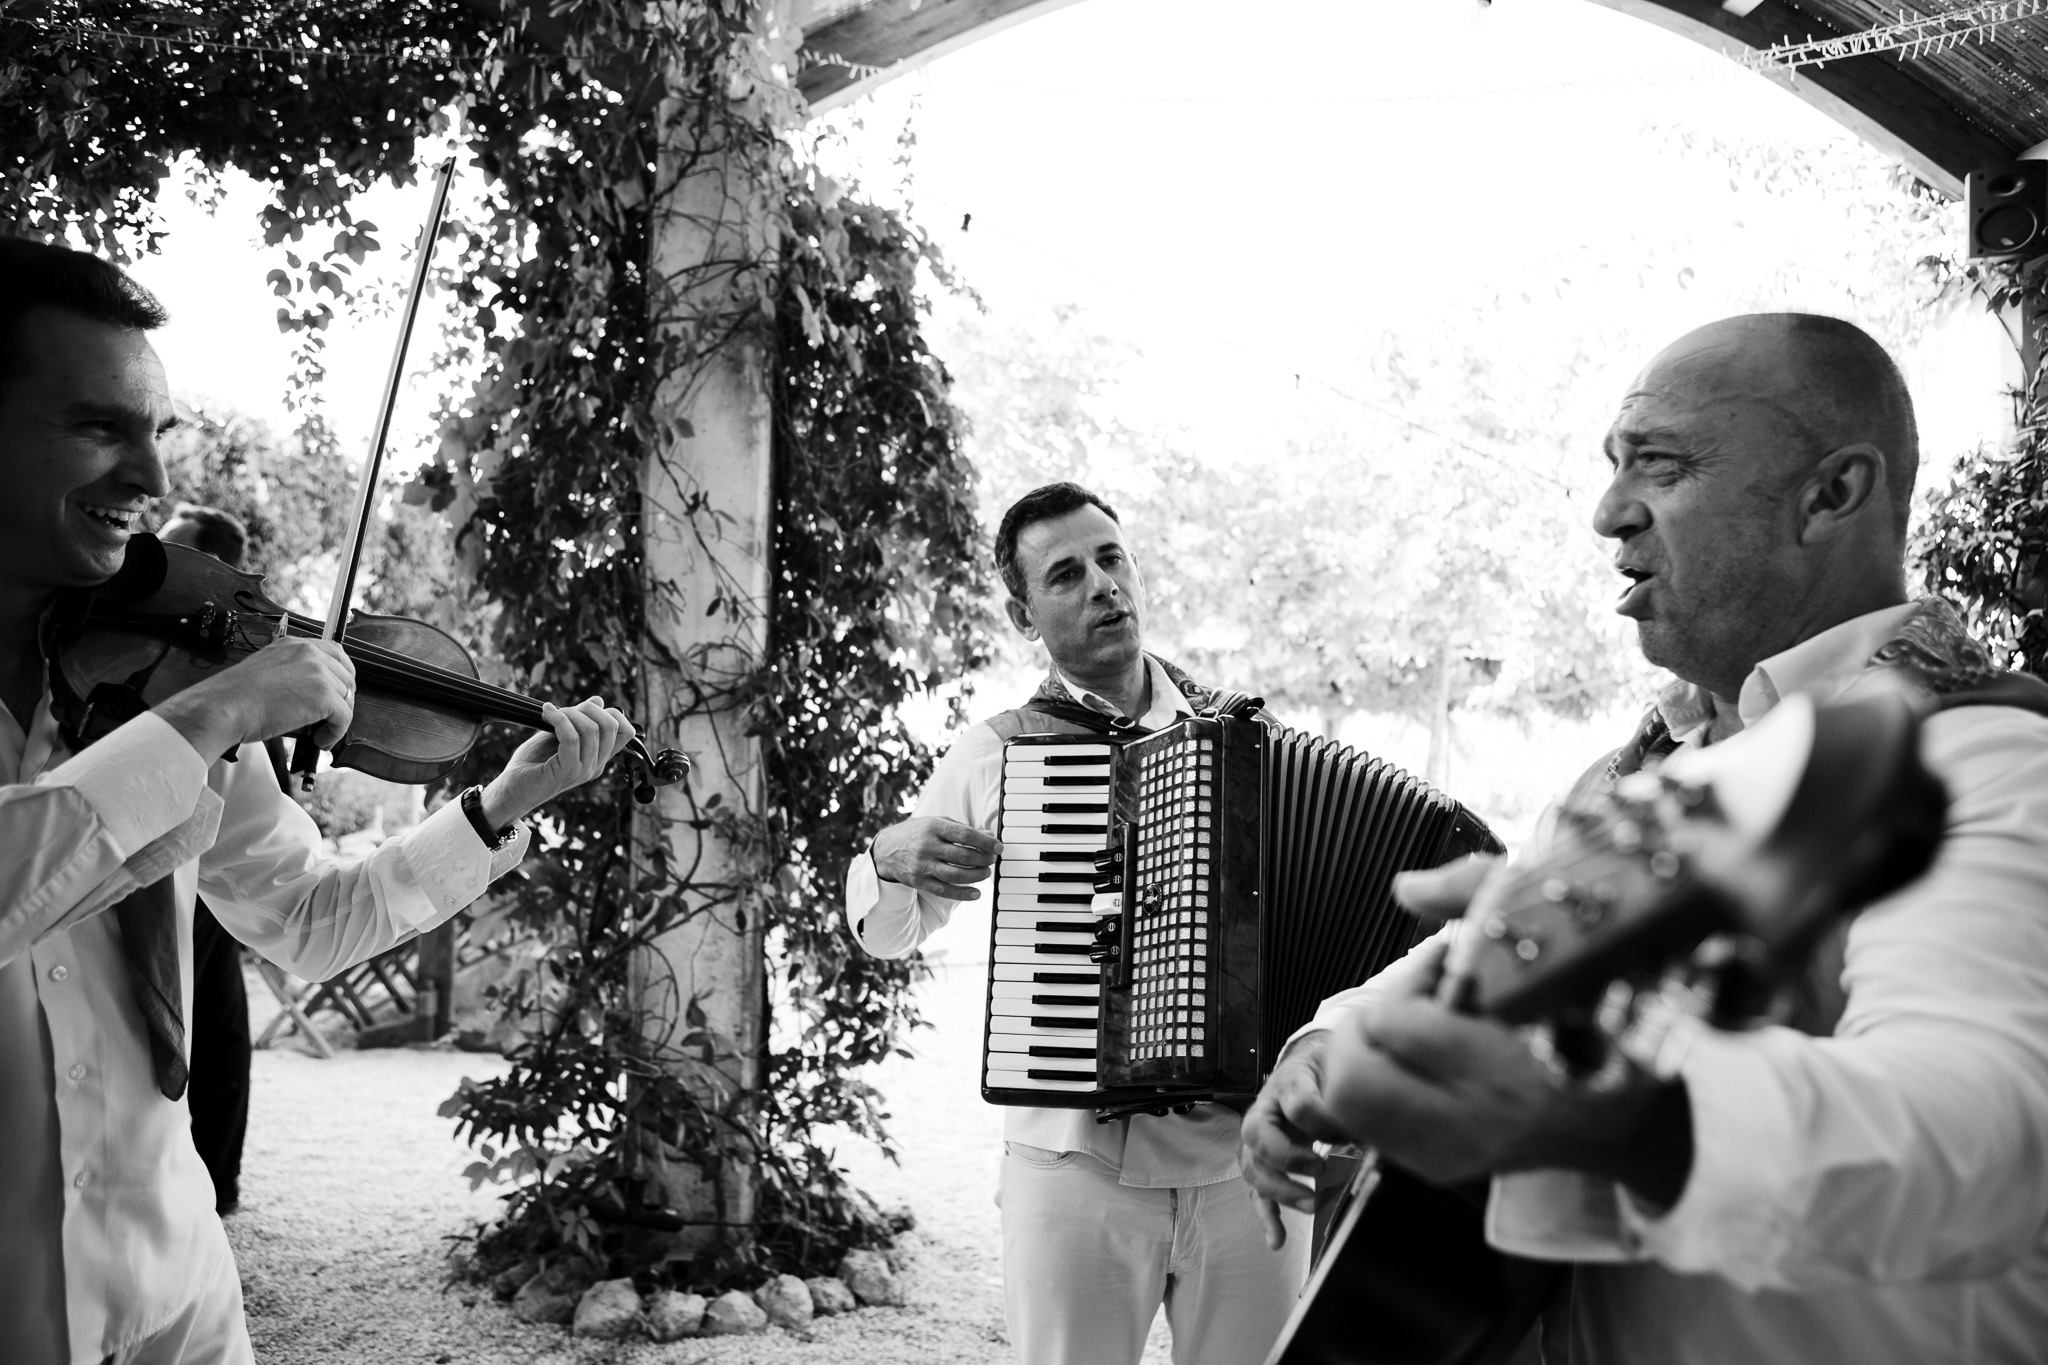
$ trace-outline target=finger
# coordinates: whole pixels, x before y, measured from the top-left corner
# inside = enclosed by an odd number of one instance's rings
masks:
[[[987,880],[994,874],[989,866],[965,866],[949,862],[937,861],[917,869],[920,874],[951,885],[973,885]]]
[[[618,708],[606,707],[605,714],[613,723],[607,737],[608,746],[606,754],[607,763],[637,736],[637,731],[631,720]]]
[[[1451,1149],[1468,1145],[1471,1139],[1485,1135],[1472,1132],[1474,1117],[1468,1088],[1412,1069],[1388,1052],[1359,1040],[1340,1039],[1326,1058],[1326,1090],[1332,1115],[1349,1141],[1381,1149],[1387,1156],[1426,1173],[1438,1167]]]
[[[927,846],[926,861],[935,863],[942,862],[957,866],[981,868],[985,869],[994,867],[999,859],[995,853],[982,851],[951,843],[944,842]]]
[[[617,750],[619,729],[624,716],[603,704],[601,699],[593,699],[580,707],[595,725],[594,748],[586,757],[587,766],[582,775],[586,777],[594,776],[610,759]]]
[[[903,883],[926,894],[952,901],[974,901],[980,899],[980,891],[972,887],[944,881],[925,875],[913,875]]]
[[[356,671],[354,662],[340,642],[321,639],[314,639],[306,642],[329,662],[338,668],[342,676],[351,682],[354,681]]]
[[[1323,1160],[1308,1137],[1287,1120],[1270,1097],[1262,1097],[1247,1112],[1240,1128],[1242,1153],[1248,1179],[1254,1170],[1266,1175],[1278,1188],[1288,1183],[1285,1176],[1291,1172],[1313,1174],[1320,1171]]]
[[[331,750],[347,733],[353,719],[353,697],[338,692],[327,705],[325,716],[313,729],[313,740],[317,747]]]
[[[1396,901],[1419,916],[1433,920],[1446,920],[1458,917],[1499,859],[1488,855],[1473,855],[1440,868],[1398,874],[1392,886]]]
[[[967,824],[943,819],[934,820],[933,832],[948,843],[986,855],[992,859],[1000,850],[1000,842],[994,835]]]
[[[1430,999],[1413,997],[1387,1000],[1364,1021],[1366,1036],[1373,1047],[1416,1076],[1451,1083],[1479,1073],[1492,1072],[1501,1060],[1519,1061],[1525,1054],[1525,1046],[1510,1032],[1493,1023],[1454,1014]]]
[[[1278,1251],[1285,1245],[1286,1233],[1276,1202],[1254,1193],[1253,1198],[1268,1249]]]
[[[1259,1198],[1310,1213],[1314,1211],[1316,1192],[1313,1184],[1293,1177],[1278,1167],[1259,1161],[1241,1161],[1243,1176]]]
[[[587,751],[596,741],[596,725],[582,705],[578,705],[559,710],[559,722],[554,726],[559,744],[556,760],[558,772],[561,768],[578,769],[584,764]]]

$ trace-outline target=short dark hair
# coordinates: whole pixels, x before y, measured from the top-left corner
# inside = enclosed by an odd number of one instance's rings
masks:
[[[120,328],[148,331],[166,324],[169,315],[154,295],[114,265],[88,253],[24,238],[0,235],[0,391],[31,369],[34,352],[17,334],[24,315],[41,305],[62,308]]]
[[[166,531],[176,522],[189,522],[194,529],[176,541],[212,555],[231,567],[239,568],[247,550],[248,536],[245,524],[236,515],[219,508],[181,502],[163,525]]]
[[[1062,481],[1042,486],[1031,491],[1011,505],[1002,518],[995,542],[995,563],[1009,594],[1021,601],[1027,598],[1026,585],[1016,561],[1017,541],[1022,531],[1030,525],[1060,517],[1086,506],[1097,507],[1112,520],[1120,522],[1117,512],[1099,496],[1075,483]]]

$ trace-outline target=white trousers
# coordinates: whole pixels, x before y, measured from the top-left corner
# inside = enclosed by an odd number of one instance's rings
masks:
[[[1083,1153],[1042,1154],[1035,1148],[1010,1149],[1005,1155],[997,1198],[1002,1217],[1006,1319],[1011,1342],[1021,1365],[1138,1365],[1153,1318],[1165,1303],[1175,1365],[1260,1365],[1306,1279],[1311,1224],[1308,1217],[1288,1212],[1286,1246],[1278,1252],[1267,1249],[1249,1188],[1241,1178],[1204,1186],[1153,1189],[1122,1186],[1114,1169]]]

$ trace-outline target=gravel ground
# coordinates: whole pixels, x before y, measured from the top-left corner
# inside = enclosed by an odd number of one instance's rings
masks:
[[[915,1038],[916,1060],[892,1059],[875,1077],[890,1101],[903,1164],[893,1167],[866,1143],[848,1141],[839,1150],[843,1166],[883,1203],[906,1202],[916,1214],[921,1245],[910,1278],[911,1306],[821,1319],[807,1336],[772,1329],[764,1335],[665,1344],[574,1342],[564,1329],[520,1324],[487,1293],[443,1288],[446,1239],[495,1212],[497,1190],[470,1192],[460,1173],[472,1158],[434,1111],[464,1077],[500,1072],[499,1058],[437,1050],[343,1051],[323,1062],[288,1044],[257,1053],[240,1211],[226,1221],[240,1263],[256,1356],[265,1365],[331,1365],[338,1362],[434,1362],[438,1365],[584,1365],[588,1362],[801,1365],[1001,1365],[1011,1359],[1003,1326],[995,1185],[1000,1156],[1001,1111],[979,1102],[975,1084],[985,963],[941,959],[922,1000],[934,1027]],[[1145,1352],[1145,1365],[1164,1365],[1170,1357],[1162,1318]],[[269,999],[251,975],[252,1007]]]

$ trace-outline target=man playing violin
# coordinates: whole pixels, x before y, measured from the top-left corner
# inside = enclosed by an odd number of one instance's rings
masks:
[[[2040,1361],[2048,1332],[2048,768],[2048,721],[2029,705],[1966,705],[1927,716],[1920,754],[1950,794],[1944,843],[1930,872],[1824,938],[1788,1023],[1729,1033],[1681,1019],[1631,1081],[1610,1088],[1563,1084],[1511,1029],[1449,1013],[1428,994],[1445,946],[1441,934],[1364,987],[1334,999],[1285,1055],[1243,1123],[1247,1177],[1268,1199],[1299,1207],[1311,1196],[1294,1178],[1320,1166],[1312,1140],[1360,1140],[1432,1180],[1493,1179],[1486,1234],[1501,1249],[1576,1266],[1543,1337],[1568,1336],[1570,1361],[1714,1365]],[[1636,621],[1643,655],[1677,675],[1634,740],[1580,779],[1584,793],[1672,752],[1714,742],[1753,724],[1795,690],[1825,701],[1863,687],[1907,685],[1930,705],[1998,673],[1945,602],[1908,599],[1902,558],[1919,451],[1911,401],[1897,367],[1870,336],[1835,318],[1775,313],[1729,319],[1691,332],[1655,357],[1628,393],[1605,444],[1612,477],[1593,515],[1627,582],[1616,611]],[[1437,918],[1461,913],[1484,868],[1465,865],[1409,877],[1403,899]]]
[[[157,441],[176,422],[163,368],[146,335],[166,319],[158,301],[115,268],[83,253],[0,237],[0,566],[0,1152],[0,1361],[141,1363],[252,1360],[237,1273],[187,1121],[183,1032],[190,1010],[192,904],[200,889],[228,931],[295,974],[321,980],[450,919],[521,859],[528,837],[519,820],[551,798],[596,776],[634,733],[630,722],[597,699],[544,713],[552,729],[522,744],[497,778],[356,862],[326,859],[313,821],[282,792],[268,763],[222,761],[244,745],[308,729],[327,747],[350,726],[355,669],[338,644],[282,638],[72,753],[52,716],[37,623],[58,592],[105,583],[120,567],[141,513],[168,489]]]

